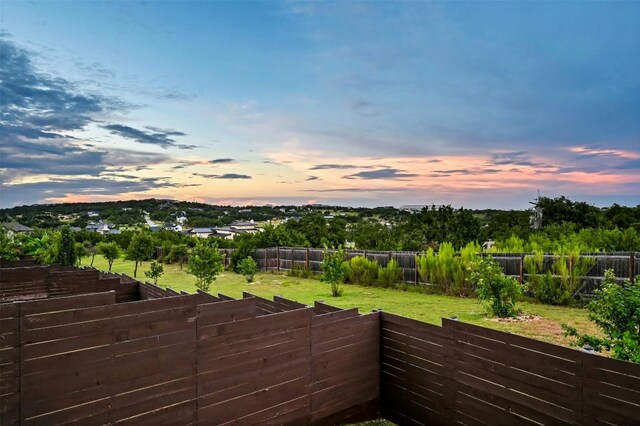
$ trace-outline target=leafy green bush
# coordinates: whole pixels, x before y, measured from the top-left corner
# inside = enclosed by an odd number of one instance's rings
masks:
[[[298,264],[294,264],[291,270],[288,271],[287,274],[292,277],[305,278],[315,278],[316,276],[313,272],[305,267]]]
[[[610,350],[614,358],[640,363],[640,276],[636,277],[633,284],[626,279],[622,285],[618,284],[613,272],[610,268],[605,274],[601,287],[595,291],[596,299],[589,303],[588,307],[590,320],[594,321],[604,333],[604,338],[579,333],[575,328],[564,324],[565,336],[572,336],[577,338],[577,344],[581,346],[588,345],[593,347],[595,351]]]
[[[331,289],[331,294],[333,297],[337,297],[341,295],[342,291],[340,284],[343,283],[347,275],[349,266],[345,259],[344,251],[341,246],[336,251],[331,252],[325,247],[322,266],[322,270],[323,274],[321,279],[329,284]]]
[[[432,248],[429,248],[426,253],[416,257],[416,266],[418,270],[418,274],[423,282],[431,284],[441,293],[459,296],[471,296],[475,290],[469,280],[470,266],[477,261],[479,252],[481,252],[481,248],[477,243],[473,242],[468,244],[460,250],[459,254],[456,254],[452,244],[448,243],[441,244],[437,255]]]
[[[254,239],[251,234],[241,234],[235,238],[236,247],[230,258],[230,265],[232,270],[237,273],[241,273],[238,266],[240,262],[244,259],[249,256],[253,256],[256,248],[256,244]]]
[[[398,263],[395,259],[391,259],[386,267],[379,266],[378,271],[378,281],[380,285],[385,288],[395,288],[402,280],[402,269]]]
[[[10,261],[19,259],[21,254],[21,248],[15,233],[7,231],[3,226],[0,226],[0,259]]]
[[[419,256],[416,256],[416,265],[418,272],[418,274],[423,283],[435,284],[437,275],[437,257],[435,254],[434,249],[430,247],[426,252]]]
[[[356,256],[349,261],[349,271],[348,278],[350,283],[368,286],[374,285],[378,275],[378,270],[379,266],[377,261],[368,259],[363,256]]]
[[[502,318],[511,317],[517,315],[516,302],[522,293],[522,285],[512,278],[505,276],[499,264],[489,257],[478,261],[473,265],[470,279],[472,283],[476,285],[476,293],[479,299],[488,304],[490,313]]]
[[[241,260],[238,264],[238,269],[240,273],[246,278],[247,282],[253,282],[255,273],[257,272],[257,264],[253,258],[248,256]]]

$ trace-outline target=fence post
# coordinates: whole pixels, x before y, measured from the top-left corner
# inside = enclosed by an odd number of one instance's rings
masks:
[[[305,256],[305,267],[308,272],[310,264],[309,261],[309,249],[307,246]]]
[[[519,281],[521,285],[523,283],[524,275],[524,259],[525,255],[521,253],[520,258],[520,262],[519,277]]]
[[[277,251],[277,268],[276,266],[278,273],[280,270],[280,251],[279,247],[276,247]]]
[[[629,279],[631,283],[633,283],[635,279],[634,272],[635,263],[634,252],[630,252],[629,259]]]
[[[291,271],[293,272],[295,264],[295,250],[293,247],[291,250]]]

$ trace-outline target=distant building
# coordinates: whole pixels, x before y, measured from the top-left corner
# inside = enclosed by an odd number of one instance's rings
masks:
[[[230,227],[231,230],[236,233],[255,233],[259,231],[256,227],[255,223],[253,221],[247,222],[240,221],[236,221],[231,224]]]
[[[179,224],[169,223],[164,226],[164,230],[177,232],[181,232],[182,230],[182,226]]]
[[[212,232],[211,236],[219,238],[229,239],[229,240],[233,239],[238,232],[237,232],[232,229],[228,227],[214,227],[213,229],[212,227]]]
[[[100,217],[100,216],[99,212],[95,211],[88,211],[87,214],[88,217],[91,218],[95,218]]]
[[[242,209],[238,210],[238,213],[251,213],[252,211],[252,209]]]
[[[33,229],[27,226],[21,224],[17,222],[5,222],[7,223],[2,223],[2,227],[10,231],[17,233],[26,233],[31,232],[34,230]]]
[[[176,216],[176,222],[179,224],[184,226],[188,219],[187,216],[186,212],[182,211],[181,212],[177,212],[175,216]]]
[[[92,232],[96,232],[104,235],[111,234],[119,234],[120,232],[119,230],[115,229],[115,225],[113,223],[101,222],[92,222],[85,227],[85,230]]]
[[[189,231],[189,234],[195,237],[204,238],[208,238],[212,233],[213,232],[211,228],[194,228]]]

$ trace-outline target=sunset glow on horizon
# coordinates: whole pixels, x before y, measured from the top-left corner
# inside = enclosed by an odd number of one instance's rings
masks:
[[[536,195],[563,196],[597,205],[640,205],[640,2],[547,3],[533,2],[201,2],[7,2],[3,4],[0,23],[0,107],[0,173],[2,184],[0,207],[39,203],[82,202],[159,198],[237,205],[318,203],[367,207],[412,204],[450,204],[456,207],[525,209]]]

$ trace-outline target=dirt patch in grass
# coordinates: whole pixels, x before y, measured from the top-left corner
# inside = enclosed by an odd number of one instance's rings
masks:
[[[525,314],[520,314],[515,317],[501,318],[493,318],[490,320],[494,321],[511,323],[509,322],[517,322],[519,323],[524,322],[529,322],[538,321],[542,319],[541,317],[537,315]]]

